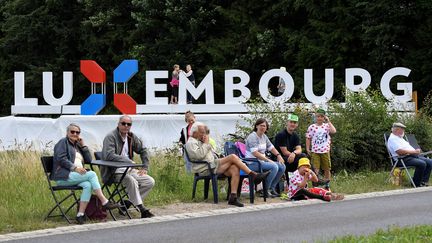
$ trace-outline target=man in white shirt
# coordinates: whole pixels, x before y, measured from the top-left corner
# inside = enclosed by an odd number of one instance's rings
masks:
[[[389,150],[392,156],[405,156],[403,159],[406,166],[415,166],[415,171],[413,179],[414,183],[417,187],[428,186],[429,178],[431,173],[432,165],[432,160],[420,155],[421,151],[420,149],[414,149],[407,141],[403,139],[406,126],[404,124],[397,122],[398,123],[393,123],[392,132],[389,137],[387,144]]]

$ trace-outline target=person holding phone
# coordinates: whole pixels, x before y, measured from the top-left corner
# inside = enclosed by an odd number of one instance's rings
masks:
[[[77,124],[72,123],[67,128],[67,132],[66,137],[59,140],[54,148],[53,169],[51,175],[51,179],[56,181],[57,185],[62,186],[68,186],[77,185],[83,188],[83,189],[80,199],[79,210],[76,219],[78,224],[83,224],[85,221],[85,210],[90,200],[93,191],[102,203],[104,209],[112,209],[117,208],[120,206],[111,202],[104,196],[97,176],[95,172],[86,170],[83,166],[85,162],[89,163],[92,159],[88,148],[80,136],[81,130]]]
[[[307,153],[311,156],[312,163],[316,174],[318,175],[321,168],[324,172],[325,181],[326,180],[330,181],[331,177],[331,164],[330,155],[331,135],[336,133],[336,129],[331,122],[327,116],[325,110],[320,108],[315,113],[315,123],[309,126],[306,135],[306,149]]]

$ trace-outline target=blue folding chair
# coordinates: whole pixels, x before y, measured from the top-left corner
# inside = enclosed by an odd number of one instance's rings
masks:
[[[237,155],[242,161],[244,163],[249,167],[251,167],[251,165],[256,164],[258,169],[258,170],[254,171],[258,173],[263,173],[261,166],[261,164],[258,159],[254,158],[244,158],[243,154],[239,149],[234,142],[230,141],[226,141],[224,145],[224,150],[225,156],[229,156],[227,155],[233,154]],[[244,181],[243,180],[243,179],[248,178],[249,182],[250,202],[251,204],[254,203],[255,189],[255,185],[251,175],[249,175],[245,174],[245,172],[241,170],[240,173],[240,182]],[[240,195],[241,187],[241,183],[239,183],[237,194]],[[264,199],[265,202],[267,197],[267,196],[265,192],[263,193]],[[265,188],[265,180],[263,180],[263,188]]]

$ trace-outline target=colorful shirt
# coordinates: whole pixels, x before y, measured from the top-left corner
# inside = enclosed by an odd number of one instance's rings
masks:
[[[288,197],[290,198],[294,196],[297,192],[297,191],[301,189],[298,185],[299,184],[304,180],[304,176],[300,174],[298,170],[296,170],[295,172],[294,170],[293,176],[290,177],[289,180]],[[310,174],[309,179],[312,179],[312,175],[311,176]],[[307,184],[306,183],[305,188],[307,188]]]
[[[309,126],[309,127],[306,134],[306,138],[311,139],[311,152],[316,153],[320,153],[320,154],[329,152],[330,150],[331,139],[330,134],[330,127],[328,123],[324,123],[321,125],[313,124]]]

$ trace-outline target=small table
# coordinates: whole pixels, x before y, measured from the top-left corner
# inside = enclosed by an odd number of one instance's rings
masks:
[[[116,173],[112,173],[108,181],[108,183],[104,183],[101,189],[104,190],[106,187],[106,190],[109,195],[108,200],[112,201],[117,194],[120,198],[119,203],[120,201],[124,208],[125,204],[122,196],[120,193],[119,186],[120,186],[128,171],[134,168],[139,168],[145,166],[142,164],[138,164],[122,162],[114,161],[96,160],[92,160],[91,162],[91,166],[94,165],[101,166],[105,166],[116,169],[121,168],[125,168],[125,170],[122,174],[121,178],[120,179],[116,181],[114,177],[116,176]],[[111,183],[115,186],[113,191],[112,192],[108,189],[109,183]],[[109,210],[110,214],[114,221],[116,219],[114,215],[111,210]],[[129,213],[127,209],[125,207],[125,211],[127,215],[130,219],[132,218]]]

